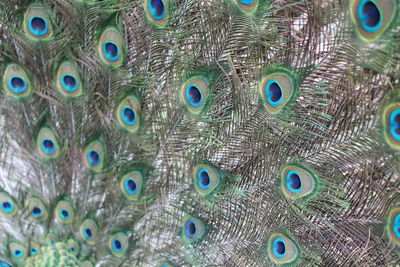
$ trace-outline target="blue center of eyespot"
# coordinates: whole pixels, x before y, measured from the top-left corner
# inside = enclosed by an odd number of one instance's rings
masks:
[[[393,231],[396,237],[400,239],[400,214],[398,214],[394,217],[393,224]]]
[[[43,36],[47,34],[48,30],[48,24],[46,20],[40,17],[34,16],[29,19],[28,26],[29,30],[33,35],[38,36]]]
[[[22,250],[18,249],[14,251],[14,255],[17,259],[18,258],[22,257],[24,253],[23,252]]]
[[[122,250],[122,244],[120,240],[118,239],[114,239],[112,243],[112,245],[113,249],[117,252],[121,252]]]
[[[135,180],[132,178],[127,178],[125,181],[124,185],[126,190],[128,194],[136,194],[138,191],[138,187]]]
[[[53,141],[48,139],[43,139],[41,143],[42,150],[47,154],[51,155],[52,154],[56,151],[56,148]]]
[[[78,87],[78,83],[77,78],[76,80],[74,76],[67,74],[66,74],[62,76],[61,81],[62,86],[66,91],[70,92],[74,92],[76,91]]]
[[[11,213],[14,209],[13,204],[11,202],[7,201],[6,201],[2,203],[2,210],[7,213]]]
[[[391,136],[397,141],[400,141],[400,109],[396,109],[391,112],[389,120],[389,128]]]
[[[211,181],[207,169],[203,168],[201,168],[198,172],[198,184],[201,189],[206,190],[211,186]]]
[[[191,238],[195,237],[196,233],[196,226],[194,221],[192,220],[188,220],[186,223],[185,229],[186,235],[190,238]]]
[[[281,88],[276,80],[272,80],[268,81],[265,87],[267,100],[269,104],[273,107],[275,107],[282,103],[283,99],[283,92]]]
[[[359,3],[357,11],[358,13],[358,18],[361,23],[362,28],[368,32],[372,33],[378,31],[382,24],[382,18],[380,10],[376,4],[374,0],[363,0]]]
[[[85,228],[84,230],[84,234],[86,238],[91,239],[93,238],[92,232],[90,228]]]
[[[70,216],[68,211],[64,209],[62,209],[61,211],[60,209],[60,214],[61,218],[64,218],[62,219],[67,220]]]
[[[90,165],[94,167],[100,164],[100,158],[99,154],[95,151],[94,150],[90,150],[88,153],[88,160]]]
[[[273,251],[274,255],[278,258],[282,258],[286,255],[286,251],[285,242],[282,238],[276,238],[273,242]]]
[[[190,105],[194,107],[199,107],[202,103],[202,95],[200,89],[194,84],[190,84],[186,86],[186,90],[185,91],[186,97]]]
[[[108,41],[107,41],[103,43],[103,53],[108,60],[113,61],[117,61],[120,57],[120,53],[119,48],[115,43]]]
[[[19,77],[15,76],[12,76],[8,81],[8,88],[13,92],[19,94],[23,93],[27,88],[27,84],[24,78]]]
[[[69,250],[71,251],[69,252],[74,252],[75,250],[74,246],[73,248],[72,246]]]
[[[30,252],[31,252],[32,255],[36,255],[37,254],[37,250],[33,248],[32,248]]]
[[[240,3],[244,5],[249,5],[253,4],[254,0],[239,0]]]
[[[163,0],[148,0],[148,8],[151,14],[155,20],[161,20],[164,18],[165,14],[165,6]]]
[[[32,210],[32,211],[31,215],[36,218],[41,217],[42,215],[42,209],[38,207],[34,207]]]
[[[302,186],[300,176],[298,172],[294,170],[290,170],[287,174],[286,177],[286,181],[287,187],[289,190],[291,192],[296,194],[301,192],[302,188]]]
[[[124,106],[121,111],[121,115],[123,120],[127,125],[132,126],[136,123],[136,115],[134,111],[128,106]]]

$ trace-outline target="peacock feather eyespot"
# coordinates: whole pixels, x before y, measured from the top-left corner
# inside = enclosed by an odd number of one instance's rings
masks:
[[[208,79],[202,76],[196,76],[189,79],[182,85],[181,90],[181,97],[182,101],[188,110],[190,112],[194,114],[198,114],[202,112],[206,103],[208,97],[209,91],[209,84]]]
[[[43,126],[39,131],[37,135],[36,141],[36,145],[38,153],[45,159],[53,159],[58,158],[61,153],[60,143],[56,134],[50,127],[46,126]]]
[[[101,172],[105,164],[105,160],[106,150],[105,145],[99,140],[95,140],[90,143],[89,143],[84,150],[84,163],[87,168],[95,172]]]
[[[101,60],[106,64],[113,67],[118,67],[122,65],[125,59],[125,53],[124,49],[125,49],[124,41],[118,29],[112,26],[110,26],[103,31],[100,37],[98,46],[98,50]]]
[[[386,225],[386,232],[390,240],[397,245],[400,246],[400,207],[398,207],[391,210],[390,210]]]
[[[383,111],[382,120],[383,131],[383,135],[387,143],[391,148],[396,149],[400,149],[400,104],[399,102],[397,103],[392,103],[384,107]]]
[[[121,127],[130,133],[135,133],[139,129],[140,123],[140,101],[134,96],[130,95],[130,96],[125,97],[119,104],[116,111],[116,117],[118,122]]]
[[[31,39],[38,40],[45,40],[51,38],[53,34],[52,26],[49,14],[50,14],[47,8],[42,6],[30,6],[25,13],[24,18],[23,29],[27,37]]]
[[[168,21],[169,13],[169,0],[145,0],[144,3],[144,7],[146,15],[146,16],[150,22],[151,22],[156,26],[161,27],[165,26]]]
[[[2,81],[3,87],[6,93],[11,97],[15,99],[23,99],[31,95],[33,91],[32,87],[32,83],[27,73],[23,68],[23,67],[15,63],[11,63],[7,65],[3,74]]]
[[[283,168],[281,172],[281,187],[283,192],[285,196],[293,200],[294,200],[308,196],[309,197],[313,195],[316,191],[317,187],[317,179],[315,174],[311,171],[301,166],[297,165],[290,165]]]
[[[73,206],[71,202],[67,200],[60,200],[57,204],[55,208],[55,213],[56,219],[63,223],[68,224],[72,223],[74,219],[75,216],[75,212]]]
[[[9,243],[9,249],[12,259],[18,262],[20,262],[26,259],[28,252],[26,247],[21,243],[16,241],[13,241]]]
[[[52,233],[48,233],[46,237],[47,244],[50,246],[53,246],[57,243],[57,239],[56,234]]]
[[[95,244],[98,237],[97,235],[98,233],[98,227],[96,222],[92,219],[85,219],[81,224],[79,229],[79,233],[82,239],[86,241],[89,245],[93,245]]]
[[[30,244],[30,249],[29,252],[31,253],[29,254],[33,256],[38,254],[40,251],[40,245],[37,243],[33,241],[31,241]]]
[[[80,246],[78,242],[72,239],[69,239],[67,242],[67,249],[69,253],[75,256],[77,256],[78,255],[80,250]]]
[[[119,257],[124,257],[129,248],[129,239],[127,235],[124,233],[120,232],[113,235],[109,238],[109,243],[108,241],[109,248],[112,254],[116,257],[121,258]]]
[[[214,167],[208,164],[199,164],[195,166],[193,173],[194,186],[197,192],[202,196],[206,196],[210,194],[216,189],[217,189],[221,182],[221,176],[218,170]]]
[[[11,196],[9,195],[5,192],[0,192],[0,203],[1,207],[0,212],[2,215],[9,216],[14,216],[18,210],[18,207],[16,203],[11,197]]]
[[[280,233],[273,233],[269,238],[267,242],[267,249],[268,257],[276,264],[292,264],[299,260],[300,256],[300,251],[296,242],[285,235]]]
[[[120,182],[120,189],[123,194],[128,200],[135,201],[139,200],[142,194],[143,188],[144,179],[143,174],[139,171],[135,170],[128,173],[123,176]]]
[[[398,2],[395,0],[353,0],[350,4],[350,9],[351,17],[356,29],[356,31],[360,38],[368,42],[377,40],[387,29],[391,25],[393,21],[396,16],[398,6]]]
[[[233,0],[238,7],[243,11],[246,13],[252,13],[257,10],[258,0]]]
[[[200,239],[204,236],[206,232],[206,228],[204,223],[199,219],[192,216],[188,216],[183,219],[182,230],[182,235],[181,237],[183,242],[188,244],[196,241]]]
[[[31,220],[39,221],[43,221],[47,220],[48,216],[47,208],[42,200],[36,197],[31,197],[33,198],[29,199],[27,206],[28,216]]]
[[[282,69],[262,77],[260,84],[260,93],[263,105],[268,113],[272,114],[276,114],[282,111],[282,110],[293,98],[297,89],[297,84],[294,77],[289,72]]]
[[[73,98],[80,96],[83,92],[83,88],[78,69],[76,65],[70,61],[64,61],[59,65],[57,73],[55,83],[57,89],[63,96]]]

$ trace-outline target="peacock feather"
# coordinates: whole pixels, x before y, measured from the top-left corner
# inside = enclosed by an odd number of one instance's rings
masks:
[[[33,266],[161,266],[400,266],[400,0],[2,0],[0,4],[0,267]]]

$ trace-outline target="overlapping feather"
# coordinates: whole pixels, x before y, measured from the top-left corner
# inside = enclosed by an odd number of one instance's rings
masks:
[[[380,36],[371,40],[360,38],[351,12],[354,1],[285,0],[225,1],[162,0],[38,1],[7,0],[0,3],[0,58],[2,77],[9,64],[17,64],[26,72],[32,91],[20,98],[9,93],[2,78],[0,105],[0,176],[1,208],[8,211],[13,203],[17,212],[3,212],[0,218],[1,260],[17,265],[48,261],[54,266],[68,262],[85,266],[210,266],[269,266],[282,263],[294,266],[328,266],[357,265],[394,266],[399,260],[399,240],[396,215],[400,204],[399,151],[387,136],[398,122],[385,118],[387,106],[397,101],[399,94],[398,20],[394,18]],[[305,198],[291,198],[283,191],[282,172],[286,166],[297,166],[312,174],[317,183]],[[265,104],[263,79],[279,73],[293,79],[292,93],[284,105],[272,113]],[[45,38],[29,37],[23,21],[32,6],[45,7],[51,34]],[[219,175],[217,187],[210,195],[196,189],[194,174],[197,166],[212,168]],[[72,87],[71,79],[58,81],[65,72],[81,84],[78,94],[70,96],[58,88],[65,81]],[[281,239],[294,246],[295,256],[282,259],[272,253],[283,250],[273,247]],[[188,84],[198,85],[204,103],[199,110],[191,106]],[[132,108],[139,123],[133,131],[120,116],[125,106]],[[57,156],[48,157],[41,151],[43,138],[60,147]],[[27,260],[14,253],[17,245],[26,247]],[[36,206],[47,213],[39,220],[32,218]],[[393,0],[395,13],[400,11],[400,2]],[[54,259],[59,254],[67,253],[67,259]],[[32,250],[39,246],[45,247],[36,255]],[[71,64],[66,70],[60,68],[63,62]],[[66,211],[73,217],[65,221]]]

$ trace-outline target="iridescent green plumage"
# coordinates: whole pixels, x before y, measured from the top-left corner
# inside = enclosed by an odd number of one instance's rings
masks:
[[[144,266],[172,267],[178,266],[396,266],[399,261],[400,150],[400,89],[399,0],[181,0],[177,1],[165,0],[2,0],[0,8],[0,266]]]

